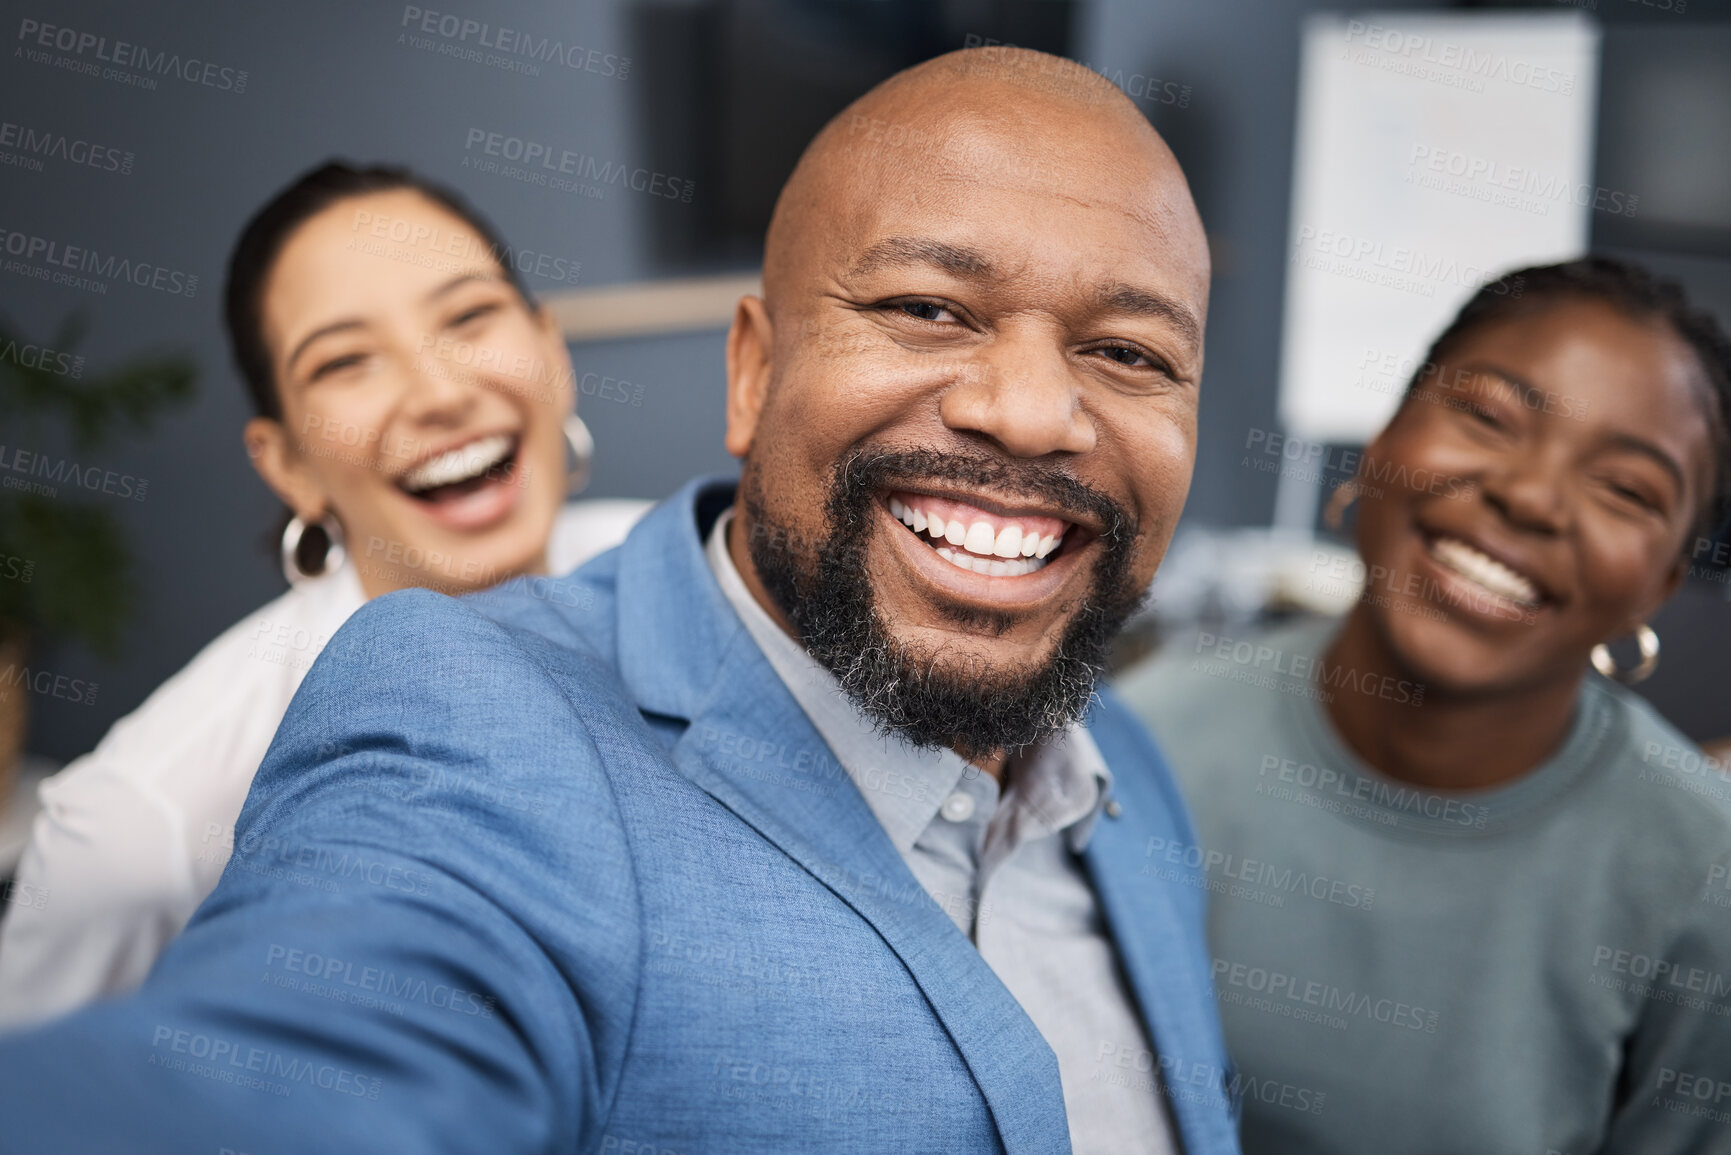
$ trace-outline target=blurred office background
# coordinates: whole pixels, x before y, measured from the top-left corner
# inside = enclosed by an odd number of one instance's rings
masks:
[[[755,275],[772,198],[810,134],[854,96],[901,67],[965,44],[999,40],[1062,53],[1115,79],[1163,133],[1185,167],[1212,242],[1214,278],[1197,472],[1184,523],[1194,559],[1237,539],[1253,552],[1282,500],[1295,515],[1279,473],[1245,465],[1249,439],[1288,428],[1280,394],[1294,232],[1293,186],[1304,29],[1322,14],[1351,11],[1307,0],[429,0],[420,5],[324,0],[268,5],[9,0],[7,26],[21,46],[29,20],[210,62],[215,83],[163,77],[152,90],[11,51],[0,74],[0,121],[120,150],[124,171],[29,155],[1,136],[0,149],[27,158],[0,165],[4,229],[150,262],[200,278],[190,298],[119,282],[100,295],[0,269],[0,314],[11,331],[42,342],[77,312],[90,320],[80,353],[90,374],[153,349],[183,349],[199,367],[196,400],[94,454],[54,441],[26,446],[149,482],[143,500],[105,497],[122,523],[140,599],[116,660],[49,638],[35,648],[29,665],[100,686],[93,703],[33,692],[28,748],[45,761],[75,757],[221,630],[276,595],[285,584],[267,539],[279,507],[247,463],[239,432],[250,412],[221,336],[220,289],[226,252],[248,214],[292,176],[329,156],[404,163],[467,194],[522,251],[563,261],[564,280],[530,274],[530,289],[557,300],[570,326],[583,415],[599,443],[589,496],[661,497],[695,472],[733,469],[721,445],[725,296]],[[1383,21],[1431,12],[1486,20],[1543,14],[1588,30],[1596,61],[1583,163],[1591,185],[1639,197],[1637,213],[1583,209],[1586,241],[1682,279],[1697,298],[1731,322],[1731,3],[1712,0],[1579,0],[1575,4],[1461,5],[1382,3]],[[1643,691],[1697,740],[1731,734],[1731,609],[1723,570],[1704,564],[1658,622],[1665,660]],[[487,154],[487,135],[660,173],[692,187],[689,201],[607,183],[573,191],[513,178]],[[476,46],[503,29],[564,45],[563,61]],[[613,288],[689,281],[685,295],[618,296]]]

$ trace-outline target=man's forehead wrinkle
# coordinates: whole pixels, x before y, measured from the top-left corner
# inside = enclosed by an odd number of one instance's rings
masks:
[[[858,278],[885,267],[914,264],[929,264],[963,278],[992,278],[999,275],[998,269],[987,255],[972,247],[921,237],[899,235],[886,238],[871,245],[854,262],[847,273],[850,278]]]

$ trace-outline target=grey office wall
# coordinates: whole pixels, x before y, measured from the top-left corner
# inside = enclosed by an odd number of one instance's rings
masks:
[[[618,58],[634,56],[628,0],[529,0],[469,6],[477,18],[585,47],[578,68],[542,61],[534,75],[452,55],[449,41],[420,34],[406,4],[310,0],[290,5],[123,4],[120,0],[29,0],[5,5],[11,39],[32,19],[228,68],[231,86],[161,77],[152,92],[9,52],[0,71],[0,120],[113,146],[133,156],[126,174],[48,160],[40,171],[0,168],[1,227],[197,273],[200,286],[191,298],[120,284],[102,296],[0,272],[0,315],[37,337],[81,307],[95,319],[85,353],[93,366],[164,343],[189,349],[202,367],[200,397],[147,436],[126,438],[91,461],[150,482],[147,499],[120,508],[136,561],[142,608],[121,660],[106,663],[76,645],[46,646],[35,664],[100,684],[94,706],[35,696],[31,748],[62,759],[80,753],[215,634],[283,589],[275,560],[261,542],[279,507],[246,462],[238,434],[249,411],[228,360],[219,325],[222,260],[245,217],[291,176],[330,155],[406,163],[463,191],[521,248],[581,262],[583,285],[636,281],[666,270],[653,258],[645,196],[611,186],[594,199],[471,168],[473,133],[497,133],[626,164],[642,160],[640,74],[619,76]],[[1264,523],[1273,507],[1273,478],[1237,466],[1246,428],[1273,426],[1300,22],[1307,13],[1332,6],[1302,0],[1096,0],[1079,8],[1074,55],[1123,81],[1184,162],[1213,241],[1215,266],[1198,467],[1187,516],[1219,524]],[[721,446],[721,333],[585,345],[573,351],[577,370],[643,385],[641,406],[587,397],[581,406],[600,443],[592,494],[659,497],[692,473],[730,468]]]

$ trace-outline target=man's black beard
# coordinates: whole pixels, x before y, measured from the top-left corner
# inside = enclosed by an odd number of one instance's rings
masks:
[[[843,460],[832,473],[826,505],[827,536],[818,539],[774,517],[754,471],[748,468],[739,496],[752,524],[747,550],[768,593],[792,620],[810,654],[837,678],[849,698],[881,727],[923,747],[949,747],[972,759],[1027,747],[1081,719],[1089,704],[1113,639],[1146,594],[1129,575],[1136,525],[1117,503],[1065,473],[1045,465],[994,456],[860,450]],[[938,480],[1001,494],[1040,498],[1102,528],[1092,580],[1050,657],[1032,670],[944,669],[941,654],[913,654],[893,637],[876,606],[865,562],[881,493]],[[1015,623],[1015,615],[953,607],[945,615],[960,626],[1001,635]]]

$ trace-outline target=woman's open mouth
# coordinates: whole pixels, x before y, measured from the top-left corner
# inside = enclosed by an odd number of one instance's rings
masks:
[[[415,465],[396,479],[396,487],[437,519],[455,528],[472,529],[492,523],[509,511],[517,499],[520,443],[519,435],[502,433],[482,436],[443,451]]]
[[[1426,555],[1441,569],[1489,603],[1503,603],[1523,613],[1536,609],[1547,600],[1545,592],[1531,577],[1459,538],[1441,534],[1424,537]]]

